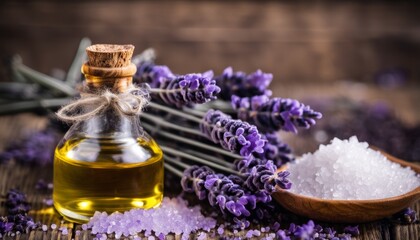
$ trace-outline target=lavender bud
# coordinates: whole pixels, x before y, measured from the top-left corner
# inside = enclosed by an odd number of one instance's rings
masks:
[[[263,153],[264,139],[263,141],[256,127],[240,120],[234,120],[229,116],[220,111],[210,109],[206,114],[200,124],[200,131],[216,144],[220,144],[223,148],[232,152],[240,154],[242,156],[249,156],[252,152]]]
[[[233,109],[237,110],[238,118],[242,120],[256,125],[260,129],[266,132],[273,132],[281,130],[297,133],[297,127],[308,128],[315,124],[315,119],[321,119],[322,114],[313,110],[308,106],[306,106],[293,99],[274,98],[270,99],[266,96],[262,95],[263,96],[255,96],[251,98],[242,98],[237,96],[233,96],[231,101]]]

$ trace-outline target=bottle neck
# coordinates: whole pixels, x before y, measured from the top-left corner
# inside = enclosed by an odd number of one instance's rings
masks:
[[[132,77],[135,73],[137,69],[135,65],[131,63],[127,66],[110,68],[100,67],[91,66],[86,63],[82,65],[82,72],[85,76],[85,84],[87,91],[92,92],[108,89],[115,93],[121,93],[126,91],[132,84]]]

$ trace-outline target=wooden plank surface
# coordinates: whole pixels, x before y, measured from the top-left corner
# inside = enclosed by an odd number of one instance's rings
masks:
[[[58,227],[65,226],[69,228],[69,235],[64,236],[57,230],[44,232],[40,230],[34,231],[27,235],[22,235],[15,239],[91,239],[95,237],[87,232],[81,231],[80,235],[76,235],[76,231],[81,229],[80,225],[76,225],[62,221],[60,217],[55,213],[53,208],[44,205],[43,199],[51,196],[46,193],[40,193],[35,188],[35,184],[39,179],[52,180],[52,170],[51,166],[44,167],[36,166],[28,166],[10,163],[0,165],[0,195],[4,195],[11,187],[17,187],[27,194],[29,201],[32,205],[33,210],[30,213],[36,220],[48,225],[55,223]],[[402,225],[392,223],[386,220],[364,224],[360,224],[361,235],[354,239],[367,240],[387,239],[408,240],[418,240],[420,237],[420,224]],[[13,116],[4,116],[0,117],[0,148],[13,139],[18,139],[25,135],[43,128],[46,122],[45,118],[39,117],[29,114],[22,114]],[[420,210],[420,202],[417,202],[413,207],[418,213]],[[166,239],[179,239],[179,236],[169,235]],[[0,207],[0,215],[4,213],[4,209]],[[238,234],[244,236],[244,232]]]

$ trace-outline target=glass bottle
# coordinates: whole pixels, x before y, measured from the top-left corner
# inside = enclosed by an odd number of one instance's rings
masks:
[[[56,210],[67,220],[80,223],[88,221],[95,211],[105,211],[109,213],[116,211],[124,211],[134,208],[149,208],[159,206],[163,196],[163,161],[161,149],[151,137],[141,127],[138,116],[130,116],[121,114],[112,107],[108,107],[100,113],[86,120],[74,123],[56,148],[54,159],[54,182],[53,199]],[[94,45],[87,48],[89,61],[82,66],[82,71],[85,75],[85,90],[91,93],[98,93],[106,89],[116,93],[124,93],[132,83],[132,77],[136,70],[135,65],[131,63],[131,57],[134,49],[133,45]]]

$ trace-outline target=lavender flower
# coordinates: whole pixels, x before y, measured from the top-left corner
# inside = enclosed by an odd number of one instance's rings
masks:
[[[270,160],[262,160],[250,157],[235,162],[237,168],[239,172],[245,173],[246,180],[244,185],[253,192],[264,191],[269,194],[275,191],[275,187],[278,186],[283,189],[291,189],[291,182],[288,180],[289,172],[285,171],[276,172],[278,167]]]
[[[224,216],[229,215],[236,217],[250,216],[250,211],[255,208],[256,200],[254,196],[246,194],[241,187],[241,186],[233,182],[230,178],[220,174],[215,174],[212,170],[205,166],[201,167],[196,166],[192,166],[185,171],[182,180],[182,185],[185,192],[195,192],[195,193],[201,201],[207,197],[209,204],[222,212]]]
[[[276,232],[276,237],[281,240],[293,240],[304,239],[325,240],[329,239],[334,240],[350,240],[352,236],[358,235],[357,234],[353,235],[348,233],[344,233],[338,234],[334,229],[330,228],[323,228],[319,225],[315,225],[313,221],[309,220],[306,224],[298,225],[291,223],[289,229],[283,230],[281,229]],[[354,233],[358,232],[357,226],[352,229]]]
[[[31,229],[35,228],[39,225],[34,223],[32,218],[27,215],[31,207],[30,206],[26,199],[26,195],[19,191],[14,189],[10,189],[6,195],[6,199],[5,204],[6,210],[9,215],[4,217],[0,217],[0,236],[5,235],[11,232],[27,232]]]
[[[243,72],[233,72],[233,68],[229,67],[223,71],[223,75],[216,77],[217,84],[221,87],[221,92],[220,97],[224,100],[230,101],[232,95],[237,95],[243,97],[248,97],[256,95],[264,95],[271,96],[271,90],[267,89],[271,82],[273,77],[272,74],[264,73],[260,70],[248,75]]]
[[[265,133],[267,134],[262,134],[262,139],[267,141],[266,142],[263,148],[263,152],[261,153],[253,153],[253,156],[260,159],[271,160],[272,160],[274,164],[278,167],[279,167],[285,164],[294,160],[294,157],[290,148],[287,144],[282,141],[276,133]]]
[[[159,88],[160,85],[165,82],[173,80],[176,77],[167,66],[156,65],[152,63],[148,62],[144,62],[139,65],[136,73],[134,77],[135,82],[138,82],[147,83],[153,88]]]
[[[220,92],[220,88],[216,85],[216,81],[213,78],[213,72],[209,71],[204,73],[195,73],[183,75],[174,75],[167,66],[155,65],[151,63],[144,63],[140,65],[135,77],[140,82],[144,82],[150,84],[152,95],[155,99],[161,100],[167,104],[179,107],[192,103],[196,103],[201,104],[216,99],[216,94]]]
[[[319,119],[322,117],[321,113],[317,112],[293,99],[274,98],[270,99],[264,95],[259,96],[255,96],[251,98],[246,97],[242,98],[238,96],[233,96],[231,101],[233,109],[237,110],[238,118],[242,120],[256,125],[260,130],[264,130],[266,132],[273,132],[282,129],[282,130],[297,133],[297,127],[309,128],[310,126],[315,124],[315,119]]]
[[[418,221],[417,215],[416,211],[410,208],[407,208],[403,210],[395,214],[394,214],[393,218],[397,220],[399,222],[407,224],[410,224]]]
[[[156,94],[151,96],[156,96],[165,103],[169,105],[174,105],[180,107],[192,103],[196,103],[200,104],[217,99],[216,94],[220,92],[220,88],[216,84],[215,80],[212,79],[214,73],[210,72],[202,73],[187,74],[182,76],[178,76],[172,79],[166,81],[162,81],[156,84],[157,90],[151,88],[151,92]]]
[[[214,172],[213,170],[206,166],[204,166],[200,167],[195,165],[185,170],[183,176],[181,180],[181,185],[184,191],[187,192],[195,192],[195,193],[199,199],[200,200],[204,200],[207,196],[207,192],[205,188],[204,187],[204,183],[207,175],[211,175],[215,173]]]
[[[220,111],[210,109],[205,115],[200,125],[200,131],[216,144],[220,144],[223,148],[232,152],[240,154],[242,156],[249,156],[252,152],[263,153],[264,139],[263,141],[256,127],[240,120],[234,120],[229,116]]]
[[[24,214],[28,213],[31,208],[30,204],[27,202],[26,195],[23,193],[15,189],[10,189],[6,195],[6,199],[5,204],[8,214],[12,215],[19,214]]]
[[[20,163],[24,163],[44,165],[52,163],[53,153],[59,139],[57,134],[54,130],[47,129],[47,130],[40,132],[35,133],[20,142],[13,143],[12,145],[8,146],[4,152],[0,153],[0,163],[8,161],[14,159]]]
[[[1,237],[7,234],[7,233],[12,231],[14,224],[13,222],[8,222],[8,219],[5,217],[0,217],[0,238],[3,238]]]

